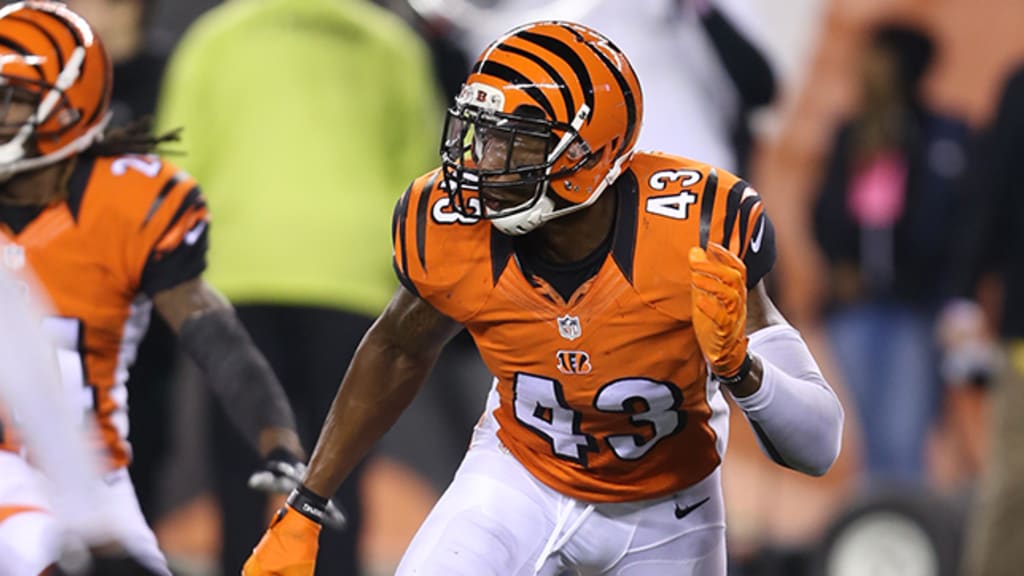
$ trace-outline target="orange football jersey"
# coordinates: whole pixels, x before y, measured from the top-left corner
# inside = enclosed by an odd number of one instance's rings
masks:
[[[403,285],[470,330],[490,371],[497,377],[500,405],[496,412],[501,442],[541,481],[562,493],[588,501],[613,502],[652,498],[688,487],[714,471],[724,454],[728,407],[708,373],[692,327],[688,249],[711,241],[721,243],[746,261],[750,285],[755,285],[774,263],[773,233],[757,193],[739,178],[701,163],[665,154],[637,153],[609,193],[619,195],[615,227],[608,250],[595,275],[583,283],[567,301],[543,279],[525,272],[513,238],[498,233],[490,224],[453,212],[437,171],[417,179],[397,204],[393,226],[396,271]]]
[[[108,158],[80,157],[70,177],[68,198],[20,216],[9,207],[0,211],[0,250],[3,265],[12,271],[29,270],[49,298],[52,314],[44,319],[44,327],[55,343],[62,382],[72,401],[83,408],[83,416],[94,412],[110,466],[116,468],[129,464],[127,388],[128,371],[148,324],[152,295],[200,275],[205,267],[208,212],[194,179],[157,156],[128,155]]]

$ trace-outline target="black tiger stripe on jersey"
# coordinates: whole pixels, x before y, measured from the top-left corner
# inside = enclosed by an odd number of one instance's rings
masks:
[[[174,175],[166,182],[152,202],[142,223],[140,229],[145,227],[156,212],[163,203],[170,192],[181,180],[182,174],[179,172]]]
[[[413,185],[410,185],[395,204],[392,215],[391,228],[391,233],[392,243],[395,244],[398,237],[398,228],[400,224],[401,214],[401,208],[402,204],[401,199],[409,195]],[[395,250],[404,249],[402,246],[396,246]]]
[[[576,112],[574,99],[562,75],[553,67],[547,62],[531,52],[507,44],[503,44],[497,47],[500,50],[521,56],[533,62],[543,69],[559,88],[566,110],[566,118],[573,118]]]
[[[490,235],[490,245],[492,277],[493,284],[496,285],[501,276],[511,259],[514,249],[514,244],[511,238],[492,227]]]
[[[416,222],[416,231],[417,253],[421,266],[425,272],[427,270],[426,255],[426,245],[427,215],[430,210],[429,202],[434,188],[438,173],[435,172],[427,181],[421,191],[419,200],[417,205]]]
[[[407,277],[408,273],[408,259],[406,239],[406,226],[407,212],[410,193],[412,186],[402,196],[396,205],[394,217],[395,227],[398,237],[397,245],[401,250],[399,270],[401,274]],[[395,254],[396,263],[398,263],[399,254]]]
[[[77,160],[68,181],[68,194],[66,202],[73,219],[77,222],[81,206],[85,191],[92,176],[92,172],[96,162],[95,158],[85,157],[80,156]]]
[[[701,248],[706,250],[709,237],[714,210],[715,201],[718,184],[718,175],[716,170],[712,168],[707,176],[706,182],[703,193],[701,195],[701,207],[699,237],[699,243]]]
[[[614,183],[615,189],[618,194],[618,205],[612,250],[613,259],[627,281],[632,285],[634,273],[634,263],[637,240],[637,229],[639,206],[639,189],[636,174],[632,170],[628,170]]]
[[[741,243],[744,242],[747,237],[747,228],[751,210],[761,201],[755,194],[742,200],[739,212],[739,235]],[[741,254],[746,247],[745,245],[740,247]]]
[[[515,36],[543,48],[566,63],[573,71],[580,83],[584,98],[584,103],[593,111],[594,103],[593,83],[585,64],[571,48],[559,39],[531,32],[520,32]]]
[[[483,63],[480,73],[493,76],[505,81],[516,85],[529,95],[545,112],[548,118],[557,118],[552,105],[548,99],[541,90],[533,86],[533,82],[518,72],[500,63],[488,60]]]
[[[727,196],[727,201],[725,218],[722,238],[720,244],[728,249],[730,240],[737,214],[739,210],[743,193],[749,186],[744,180],[738,180],[730,189]],[[740,242],[741,246],[737,248],[737,253],[742,252],[742,247],[743,237],[741,232]]]
[[[202,195],[201,190],[198,184],[193,183],[192,187],[186,192],[181,202],[161,233],[161,237],[171,230],[188,211],[199,208],[206,208],[206,202]]]

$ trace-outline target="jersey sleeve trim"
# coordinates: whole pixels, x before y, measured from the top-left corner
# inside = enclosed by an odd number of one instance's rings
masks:
[[[198,185],[193,183],[184,196],[177,209],[165,227],[153,249],[154,253],[173,249],[187,232],[194,226],[196,222],[189,222],[184,226],[180,226],[180,222],[187,212],[194,211],[193,221],[208,219],[208,212],[205,201],[202,196]],[[164,186],[170,190],[174,187]]]
[[[755,286],[773,267],[777,257],[774,229],[772,222],[762,210],[756,218],[753,228],[754,237],[747,243],[747,250],[742,258],[747,268],[747,282],[748,288]],[[758,250],[754,250],[752,244],[756,241]]]
[[[141,274],[139,284],[140,290],[150,296],[200,276],[206,268],[206,254],[208,247],[209,226],[208,209],[198,186],[193,182],[188,182],[189,188],[184,194],[176,211],[168,222],[150,250]],[[164,186],[168,193],[174,186]]]
[[[703,193],[701,195],[700,223],[699,236],[699,244],[702,249],[706,249],[709,239],[710,231],[712,226],[714,213],[716,194],[718,186],[718,172],[713,168],[708,173]]]
[[[393,260],[393,268],[398,279],[401,285],[418,297],[420,297],[419,291],[410,278],[399,269],[397,261]]]

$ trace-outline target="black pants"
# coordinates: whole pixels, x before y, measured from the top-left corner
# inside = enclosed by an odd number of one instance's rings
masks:
[[[283,384],[295,413],[301,438],[307,451],[312,451],[339,384],[362,337],[372,323],[371,318],[330,309],[295,306],[260,305],[242,305],[236,307],[241,320]],[[213,468],[216,489],[224,512],[223,535],[222,574],[239,574],[244,562],[266,528],[266,498],[246,487],[247,478],[262,462],[228,421],[219,402],[213,400],[213,416],[211,420]],[[362,514],[359,487],[362,467],[358,467],[342,486],[335,497],[347,513],[348,525],[344,532],[322,529],[316,574],[336,576],[358,575],[360,566],[357,551],[357,541],[362,522]]]
[[[159,507],[159,482],[171,445],[171,430],[172,422],[169,407],[172,401],[172,387],[177,344],[174,334],[164,321],[154,312],[147,332],[139,348],[137,358],[131,369],[127,387],[130,392],[129,411],[129,437],[132,447],[131,475],[140,506],[148,523],[154,525],[163,511]]]

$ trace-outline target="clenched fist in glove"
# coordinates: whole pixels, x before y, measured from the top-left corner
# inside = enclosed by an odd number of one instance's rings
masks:
[[[245,564],[242,571],[242,576],[313,576],[315,568],[321,524],[324,518],[327,500],[300,486],[289,495],[287,504],[278,511],[264,535]]]
[[[725,383],[732,384],[742,380],[750,370],[751,362],[747,352],[748,340],[745,331],[747,308],[746,268],[742,261],[719,244],[709,243],[707,251],[695,246],[688,254],[691,274],[692,323],[702,352],[716,378]]]

